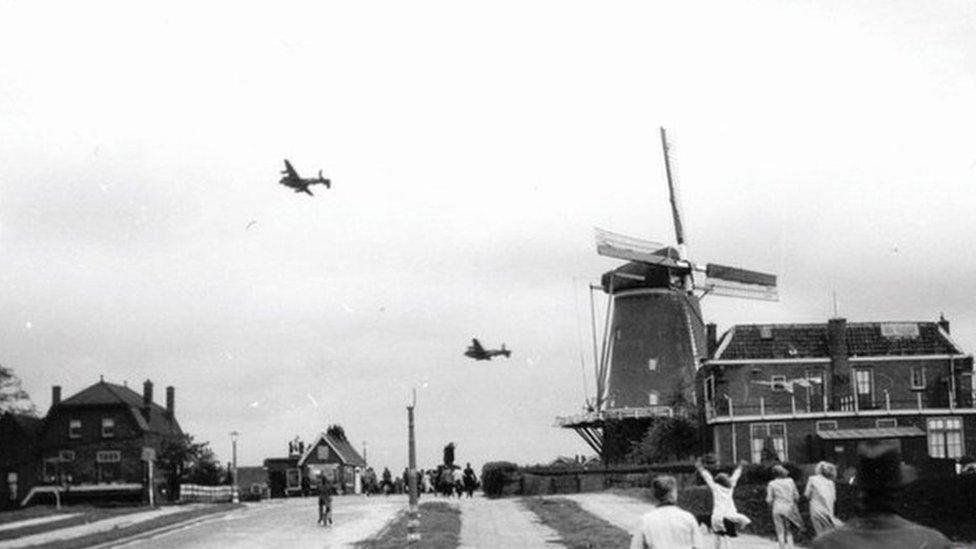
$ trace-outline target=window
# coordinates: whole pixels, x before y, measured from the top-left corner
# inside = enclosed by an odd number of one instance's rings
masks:
[[[771,375],[771,389],[778,392],[785,391],[786,387],[785,383],[786,381],[786,375]]]
[[[96,463],[117,463],[121,461],[121,451],[98,451],[96,455]]]
[[[72,450],[61,450],[59,453],[59,458],[61,462],[73,462],[75,459],[75,452]]]
[[[657,369],[657,362],[656,358],[649,358],[648,361],[648,367],[649,371],[656,371]]]
[[[937,458],[960,458],[963,454],[963,444],[962,421],[959,417],[930,418],[927,423],[928,429],[928,448],[930,457]]]
[[[103,438],[113,438],[115,434],[115,422],[114,418],[102,418],[101,429],[101,434]]]
[[[751,455],[753,464],[773,460],[786,461],[788,457],[788,452],[785,423],[769,423],[765,424],[754,424],[750,425],[751,443]]]
[[[883,418],[876,420],[876,428],[886,428],[897,427],[897,418]]]
[[[711,402],[714,400],[715,384],[714,376],[708,376],[705,381],[704,388],[704,398],[706,402]]]
[[[868,369],[858,369],[853,371],[853,374],[857,399],[857,404],[860,409],[867,409],[873,407],[874,401],[873,371]]]
[[[760,326],[760,338],[763,340],[772,340],[772,330],[771,326]]]
[[[69,433],[68,431],[69,438],[81,438],[81,432],[82,424],[81,420],[75,419],[71,419],[69,422]]]
[[[816,422],[816,432],[825,431],[836,431],[838,427],[837,425],[837,421],[833,420],[822,420]]]
[[[925,379],[925,373],[923,367],[914,367],[910,369],[911,383],[911,389],[916,390],[925,389],[926,384]]]
[[[823,372],[820,370],[808,370],[805,375],[808,385],[806,396],[809,411],[818,411],[823,409]]]
[[[648,401],[650,406],[657,406],[659,403],[659,393],[656,391],[650,391],[648,395]]]

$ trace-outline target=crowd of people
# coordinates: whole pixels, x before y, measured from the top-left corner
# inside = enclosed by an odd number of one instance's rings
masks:
[[[441,465],[436,468],[428,469],[418,469],[418,495],[425,494],[437,494],[445,496],[472,497],[475,490],[480,487],[480,482],[471,464],[467,463],[465,468]],[[409,472],[406,468],[399,477],[394,477],[389,468],[384,468],[379,477],[372,468],[367,468],[363,474],[362,481],[363,493],[367,495],[377,495],[404,494],[409,492]]]
[[[803,495],[809,502],[810,520],[815,536],[812,546],[816,549],[890,549],[913,548],[946,549],[951,547],[950,541],[940,532],[911,522],[898,515],[896,501],[901,489],[914,480],[914,470],[902,462],[900,451],[896,445],[885,442],[862,443],[858,450],[859,461],[853,483],[858,488],[859,498],[856,516],[845,524],[838,520],[834,511],[836,500],[836,468],[828,462],[819,462],[806,483]],[[701,526],[695,516],[677,506],[678,484],[674,477],[663,475],[652,479],[651,488],[655,508],[642,516],[632,537],[631,549],[704,549],[705,543]],[[742,463],[730,474],[720,473],[713,476],[699,461],[695,464],[697,470],[711,492],[713,504],[708,526],[713,534],[715,549],[729,549],[740,530],[753,522],[737,510],[733,497],[735,487],[742,473]],[[772,517],[778,544],[781,549],[794,548],[794,531],[806,529],[798,505],[801,494],[786,468],[778,464],[771,467],[775,478],[767,484],[765,499]]]

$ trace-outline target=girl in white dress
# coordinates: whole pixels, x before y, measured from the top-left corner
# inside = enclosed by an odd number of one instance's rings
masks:
[[[715,549],[727,549],[731,547],[731,538],[737,536],[737,531],[751,523],[750,519],[737,511],[733,498],[733,492],[736,484],[742,472],[742,463],[735,469],[731,476],[721,472],[714,477],[707,471],[699,460],[696,464],[696,468],[710,489],[713,497],[713,507],[711,519],[711,526],[715,536]]]

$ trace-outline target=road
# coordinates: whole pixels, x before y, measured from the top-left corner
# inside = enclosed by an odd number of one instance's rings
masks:
[[[135,549],[149,548],[154,549],[252,548],[283,547],[335,548],[348,546],[377,532],[402,509],[407,506],[406,495],[385,497],[337,496],[334,500],[334,525],[326,527],[317,524],[317,498],[294,498],[251,504],[247,508],[216,518],[144,539],[117,546]]]

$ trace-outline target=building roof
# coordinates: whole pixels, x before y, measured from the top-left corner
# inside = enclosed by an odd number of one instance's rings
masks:
[[[323,432],[317,437],[315,441],[308,445],[305,452],[298,461],[298,466],[303,466],[311,455],[315,448],[324,443],[328,445],[340,459],[344,464],[362,467],[366,467],[367,463],[358,453],[348,441],[328,434]]]
[[[925,432],[914,426],[904,426],[902,427],[896,427],[826,430],[827,431],[818,431],[817,434],[821,439],[830,440],[858,440],[915,437],[925,436]]]
[[[773,324],[769,325],[737,325],[724,334],[715,359],[722,360],[828,358],[828,324]],[[962,352],[937,322],[864,322],[866,323],[846,323],[846,334],[848,355],[861,357],[884,356],[908,356],[962,354]]]
[[[122,406],[128,409],[139,428],[145,432],[153,432],[165,435],[181,435],[182,431],[175,417],[170,418],[165,408],[155,402],[151,403],[148,421],[142,412],[143,396],[126,386],[109,383],[103,380],[98,382],[62,401],[56,406],[60,408],[107,406]]]

